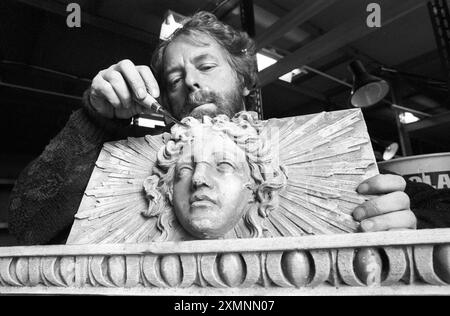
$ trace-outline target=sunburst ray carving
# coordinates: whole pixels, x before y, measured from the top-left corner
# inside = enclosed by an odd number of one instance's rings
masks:
[[[287,174],[287,185],[279,193],[279,207],[269,213],[264,222],[265,236],[296,236],[310,234],[332,234],[357,232],[359,223],[352,218],[351,214],[355,207],[370,197],[356,193],[356,188],[361,181],[377,174],[378,171],[361,111],[355,109],[264,121],[259,136],[267,138],[273,159],[272,163],[280,165]],[[161,236],[155,219],[142,216],[142,212],[149,208],[143,187],[144,180],[151,175],[158,150],[165,144],[164,135],[157,135],[105,143],[95,167],[76,216],[68,242],[77,244],[96,243],[139,243],[159,240]],[[183,240],[189,238],[177,221],[173,221],[169,240]],[[235,228],[231,235],[240,238],[248,236],[245,225],[241,222]]]

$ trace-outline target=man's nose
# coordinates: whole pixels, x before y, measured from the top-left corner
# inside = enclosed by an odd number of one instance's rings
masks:
[[[193,92],[197,90],[201,89],[201,87],[199,75],[195,70],[187,70],[185,76],[185,82],[187,89],[188,87],[189,92]]]
[[[194,175],[193,173],[192,180],[192,185],[194,189],[198,189],[199,187],[204,186],[211,188],[213,188],[213,182],[210,177],[210,172],[207,164],[205,163],[198,163],[195,168]]]

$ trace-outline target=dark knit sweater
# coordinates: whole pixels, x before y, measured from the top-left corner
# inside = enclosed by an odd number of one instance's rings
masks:
[[[411,204],[411,209],[414,213],[417,219],[417,228],[421,229],[432,228],[450,228],[450,189],[435,189],[429,185],[424,183],[418,183],[410,181],[407,181],[407,186],[405,191],[410,198]]]
[[[79,205],[98,156],[104,142],[126,137],[129,120],[109,119],[102,118],[91,109],[87,100],[87,91],[83,100],[84,107],[72,113],[66,125],[59,133],[46,147],[42,154],[28,165],[21,173],[12,191],[9,212],[9,229],[21,245],[63,243],[69,232]]]
[[[131,129],[126,127],[130,120],[111,120],[102,118],[89,108],[85,93],[85,107],[74,112],[61,132],[51,141],[42,154],[23,170],[12,192],[10,201],[9,220],[10,231],[17,239],[19,243],[26,245],[64,243],[68,235],[97,158],[105,141],[122,139],[128,136],[134,136]],[[450,227],[450,189],[436,190],[425,184],[419,184],[408,181],[406,191],[411,200],[411,208],[414,212],[418,220],[418,228]]]

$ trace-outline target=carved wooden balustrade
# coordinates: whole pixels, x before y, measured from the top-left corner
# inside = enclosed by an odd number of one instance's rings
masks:
[[[240,239],[133,244],[33,246],[25,247],[0,247],[0,293],[67,294],[174,295],[370,295],[450,294],[450,228],[429,230],[274,238],[260,239]]]

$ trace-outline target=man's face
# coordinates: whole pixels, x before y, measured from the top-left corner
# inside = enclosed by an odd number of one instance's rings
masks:
[[[224,114],[230,117],[243,109],[243,96],[246,90],[239,82],[236,71],[229,64],[227,53],[215,40],[204,34],[199,33],[192,37],[181,35],[167,46],[164,57],[164,75],[166,83],[166,91],[169,103],[174,116],[180,119],[187,116],[192,116],[200,120],[205,114],[213,117],[219,114]]]
[[[229,137],[220,132],[209,129],[203,129],[201,134],[197,134],[193,141],[183,146],[182,152],[176,166],[173,189],[173,203],[176,216],[183,227],[193,236],[204,239],[224,237],[226,233],[233,229],[242,217],[245,210],[253,194],[248,186],[251,180],[250,172],[244,151],[237,146]]]

